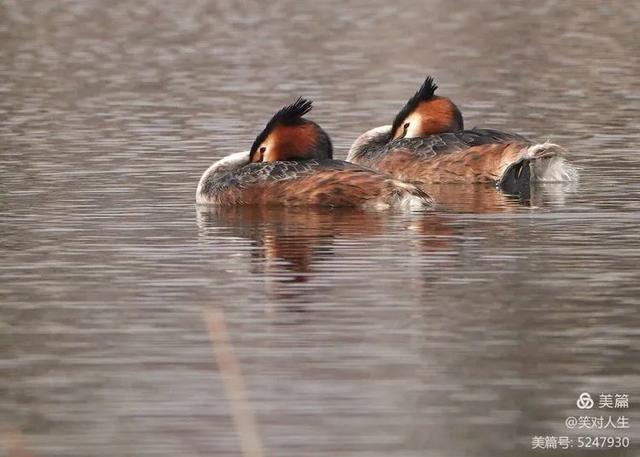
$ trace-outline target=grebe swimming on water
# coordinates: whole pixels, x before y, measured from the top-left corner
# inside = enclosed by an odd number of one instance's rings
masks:
[[[200,204],[229,205],[247,205],[355,207],[381,209],[393,207],[408,209],[428,208],[432,205],[431,198],[416,186],[399,181],[390,176],[347,162],[332,159],[332,145],[328,134],[317,124],[302,117],[312,109],[312,101],[300,98],[296,102],[283,108],[274,115],[254,141],[250,151],[232,154],[213,164],[202,176],[197,187],[196,202]]]
[[[464,130],[462,113],[449,98],[434,95],[437,87],[432,77],[428,76],[421,87],[396,116],[392,125],[369,130],[358,138],[350,148],[347,161],[367,166],[409,182],[424,183],[495,183],[505,191],[517,191],[522,188],[528,188],[530,181],[571,181],[577,179],[576,169],[565,161],[562,148],[556,144],[548,143],[537,144],[517,134],[490,129],[478,129]]]

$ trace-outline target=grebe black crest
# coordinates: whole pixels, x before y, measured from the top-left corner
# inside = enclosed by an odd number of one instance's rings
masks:
[[[332,159],[333,150],[329,136],[318,124],[303,117],[312,109],[312,101],[300,98],[292,104],[284,107],[275,113],[254,141],[249,152],[233,154],[213,164],[201,177],[196,193],[196,202],[202,204],[226,205],[315,206],[341,207],[422,209],[431,207],[433,202],[430,197],[417,187],[397,180],[390,176],[347,162]]]
[[[463,130],[463,117],[461,111],[450,99],[436,95],[437,85],[432,76],[427,76],[419,89],[396,115],[391,126],[379,127],[366,132],[354,142],[347,157],[348,161],[370,167],[403,180],[420,183],[480,183],[493,182],[505,191],[522,188],[531,181],[573,181],[577,179],[577,170],[564,159],[564,149],[553,143],[535,143],[517,134],[490,129],[479,129]]]

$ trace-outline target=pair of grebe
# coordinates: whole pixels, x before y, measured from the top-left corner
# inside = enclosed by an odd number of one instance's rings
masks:
[[[509,192],[529,186],[530,181],[570,181],[576,178],[575,169],[564,160],[562,147],[551,143],[536,144],[519,135],[490,129],[464,130],[462,113],[450,99],[434,95],[437,87],[432,78],[428,76],[421,87],[396,116],[392,125],[375,128],[361,135],[350,148],[346,161],[334,160],[330,137],[319,125],[303,117],[312,109],[311,101],[300,98],[276,113],[255,140],[250,151],[232,154],[213,164],[201,177],[196,194],[196,203],[223,205],[256,205],[354,207],[419,209],[432,207],[434,201],[415,184],[446,183],[493,183]]]

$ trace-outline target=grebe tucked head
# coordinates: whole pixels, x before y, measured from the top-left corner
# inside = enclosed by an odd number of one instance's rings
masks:
[[[408,101],[397,115],[392,125],[391,134],[391,139],[422,137],[434,134],[463,130],[463,120],[461,112],[451,100],[445,97],[436,96],[435,92],[438,87],[431,76],[427,76],[421,87]]]
[[[333,151],[329,136],[319,125],[302,117],[312,109],[312,101],[305,99],[299,98],[292,104],[284,107],[276,113],[267,124],[264,130],[258,135],[251,148],[250,155],[250,162],[269,162],[285,160],[331,159]]]

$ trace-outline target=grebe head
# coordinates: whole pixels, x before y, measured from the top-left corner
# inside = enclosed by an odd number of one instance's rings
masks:
[[[319,125],[302,117],[312,109],[312,101],[305,99],[299,98],[292,104],[284,107],[275,113],[262,132],[258,135],[251,148],[249,162],[269,162],[285,160],[331,159],[333,155],[332,145],[329,136]]]
[[[427,76],[421,87],[408,101],[395,118],[391,130],[391,139],[422,137],[434,134],[458,131],[463,129],[463,120],[461,112],[451,100],[445,97],[436,96],[435,92],[438,87],[431,76]]]

